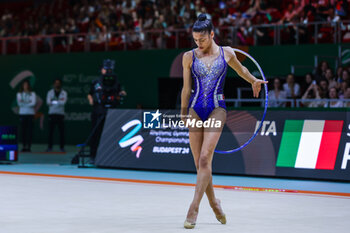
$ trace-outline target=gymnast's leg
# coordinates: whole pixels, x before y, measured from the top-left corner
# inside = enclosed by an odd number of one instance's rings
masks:
[[[196,168],[197,174],[198,175],[199,158],[203,140],[203,128],[191,127],[189,127],[189,137],[191,150]],[[196,208],[195,206],[191,205],[188,211],[187,217],[186,220],[187,221],[191,223],[195,223],[198,213],[198,207]],[[201,120],[199,116],[197,114],[193,109],[194,108],[190,108],[189,111],[190,118],[193,119],[197,120]]]
[[[191,223],[195,223],[198,214],[198,210],[200,202],[205,191],[207,195],[210,205],[214,211],[217,216],[224,215],[221,209],[219,200],[216,200],[212,184],[211,165],[213,154],[217,143],[220,137],[222,129],[226,119],[226,113],[224,109],[217,108],[211,113],[210,117],[222,121],[221,128],[215,128],[217,129],[209,128],[206,129],[202,128],[190,128],[190,144],[197,170],[197,181],[194,199],[189,209],[187,217],[187,221]],[[198,115],[194,111],[193,109],[190,109],[190,115],[197,119],[199,119]]]
[[[203,143],[202,150],[208,150],[205,148],[207,144],[212,142],[214,144],[215,142],[215,147],[209,147],[209,150],[213,157],[214,151],[215,149],[222,132],[222,130],[226,121],[226,110],[220,107],[213,110],[209,117],[210,118],[221,121],[221,127],[216,129],[204,129],[204,134],[205,140]],[[210,178],[209,183],[206,190],[206,194],[208,198],[210,205],[219,221],[224,224],[226,223],[226,219],[227,218],[223,219],[225,214],[224,213],[221,207],[219,199],[216,199],[213,187],[212,180],[212,173],[210,173]],[[210,167],[211,169],[212,165],[210,162]],[[215,140],[211,141],[213,137],[214,139]]]
[[[190,129],[190,133],[189,134],[191,150],[193,155],[197,173],[198,171],[199,167],[199,159],[202,146],[203,138],[203,128],[199,128],[201,129]],[[211,175],[209,182],[209,183],[205,192],[207,196],[209,203],[215,214],[216,215],[222,215],[223,213],[220,207],[219,199],[218,201],[217,198],[216,200],[212,182],[212,177]],[[199,116],[196,113],[192,108],[190,108],[189,112],[191,116],[197,120],[200,120]]]

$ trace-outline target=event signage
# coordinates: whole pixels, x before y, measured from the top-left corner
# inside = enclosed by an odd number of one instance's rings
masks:
[[[213,159],[213,173],[220,174],[247,175],[323,179],[338,180],[350,180],[350,122],[347,112],[335,111],[298,111],[287,110],[283,111],[269,111],[260,131],[251,144],[242,150],[231,154],[221,154],[215,153]],[[188,129],[176,123],[169,124],[171,116],[173,121],[180,120],[178,110],[152,110],[148,111],[119,109],[121,110],[109,110],[99,145],[96,164],[101,167],[106,167],[172,171],[195,172],[195,168],[190,148],[189,133]],[[262,111],[228,111],[225,126],[216,149],[223,150],[238,147],[250,138],[260,123]]]

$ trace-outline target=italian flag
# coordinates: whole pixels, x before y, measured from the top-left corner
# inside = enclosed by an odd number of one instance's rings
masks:
[[[7,151],[6,154],[6,159],[9,161],[14,161],[15,160],[17,155],[17,151]]]
[[[285,123],[280,147],[276,164],[277,167],[291,167],[300,168],[333,170],[335,163],[343,125],[343,121],[339,120],[286,120]]]

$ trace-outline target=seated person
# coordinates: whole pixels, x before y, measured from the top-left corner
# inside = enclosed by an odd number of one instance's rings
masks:
[[[300,85],[297,83],[295,83],[294,76],[293,74],[289,74],[287,77],[286,82],[283,86],[283,88],[286,93],[287,98],[296,98],[300,96]]]
[[[335,87],[337,87],[337,82],[334,77],[333,74],[332,70],[329,68],[326,70],[325,77],[327,79],[328,83],[328,87],[329,89]]]
[[[312,83],[314,80],[314,78],[312,74],[311,73],[307,73],[304,77],[304,81],[301,84],[301,91],[302,95],[305,93],[308,88]]]
[[[274,89],[269,91],[268,95],[269,97],[269,107],[285,107],[286,103],[285,102],[277,101],[281,99],[286,99],[286,92],[282,90],[281,86],[281,82],[279,78],[275,78],[274,81]]]
[[[321,98],[326,98],[328,97],[329,89],[328,80],[326,79],[321,79],[323,80],[319,81],[319,93]]]
[[[343,107],[350,107],[350,91],[350,87],[348,87],[345,92],[344,95],[344,100],[348,100],[349,102],[343,101]]]
[[[343,102],[339,100],[335,100],[338,99],[338,94],[336,88],[333,87],[329,89],[329,99],[334,99],[334,101],[327,102],[325,106],[326,107],[334,108],[343,107]]]
[[[325,103],[323,101],[319,101],[321,98],[319,92],[319,87],[315,84],[317,83],[313,82],[306,91],[302,97],[302,104],[307,107],[324,107]],[[316,100],[317,101],[312,101],[312,100]]]

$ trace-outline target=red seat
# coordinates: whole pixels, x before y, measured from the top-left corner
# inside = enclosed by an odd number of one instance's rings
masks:
[[[47,44],[45,47],[44,42],[41,38],[39,41],[38,39],[36,43],[37,49],[37,53],[47,53],[49,52],[48,49],[49,48]]]
[[[75,52],[83,52],[85,49],[85,43],[84,41],[80,41],[74,40],[72,45],[70,47],[70,51]]]
[[[27,54],[31,53],[31,41],[28,39],[22,39],[20,42],[20,53],[23,54]]]
[[[17,49],[18,45],[17,47],[17,42],[11,41],[7,41],[6,48],[7,48],[6,53],[7,54],[17,54]]]
[[[334,39],[333,34],[333,28],[331,27],[329,27],[325,26],[327,27],[323,27],[319,29],[319,35],[322,37],[318,38],[318,42],[321,43],[332,43]]]
[[[166,48],[168,49],[172,49],[176,47],[176,37],[174,36],[170,36],[172,37],[168,37],[166,40]]]
[[[142,48],[142,44],[138,41],[134,41],[136,42],[129,43],[127,47],[128,50],[138,50]]]
[[[105,43],[90,43],[90,51],[105,51]]]
[[[192,44],[191,43],[191,39],[188,35],[187,33],[179,33],[179,48],[190,48]]]
[[[109,50],[112,51],[120,50],[118,51],[123,50],[124,50],[124,43],[120,43],[118,44],[114,44],[109,46]]]
[[[56,53],[62,53],[67,52],[67,50],[66,46],[61,45],[63,44],[59,44],[55,46],[54,45],[53,52]]]

